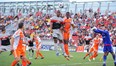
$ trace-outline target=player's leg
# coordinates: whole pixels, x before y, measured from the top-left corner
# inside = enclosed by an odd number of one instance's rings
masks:
[[[36,50],[36,58],[35,59],[39,58],[37,57],[40,56],[42,60],[43,58],[44,60],[44,57],[40,51],[40,47],[37,47]]]
[[[23,51],[21,53],[22,64],[23,66],[27,66],[31,65],[31,63],[26,57],[26,53],[27,52]]]
[[[104,46],[103,51],[104,52],[103,59],[103,66],[106,66],[106,62],[108,54],[109,54],[108,47],[106,46]]]
[[[103,66],[106,66],[107,54],[108,56],[109,52],[104,52],[103,59]]]
[[[69,56],[68,44],[69,38],[68,40],[69,36],[68,38],[69,35],[68,34],[64,32],[63,37],[64,35],[64,49],[67,56]]]
[[[13,54],[15,58],[13,62],[12,61],[11,66],[14,66],[19,62],[20,58],[20,52],[18,50],[14,50],[13,53]]]
[[[58,36],[59,42],[59,44],[58,44],[60,47],[62,51],[63,56],[65,53],[63,41],[63,37],[61,31]]]
[[[91,48],[89,52],[87,52],[83,59],[84,59],[88,56],[93,52],[93,48]]]
[[[93,58],[94,61],[95,59],[98,55],[98,52],[96,51],[94,51]]]
[[[112,55],[112,57],[114,61],[114,66],[116,66],[116,58],[114,53],[113,50],[112,46],[110,46],[109,49],[109,51]]]

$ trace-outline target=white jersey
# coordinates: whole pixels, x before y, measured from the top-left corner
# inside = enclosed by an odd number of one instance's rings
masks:
[[[21,48],[23,46],[24,36],[23,32],[19,29],[20,30],[18,30],[14,33],[12,37],[14,38],[13,49],[17,49],[18,47]]]

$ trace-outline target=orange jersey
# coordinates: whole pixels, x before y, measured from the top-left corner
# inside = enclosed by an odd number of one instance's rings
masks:
[[[70,30],[72,19],[70,17],[69,19],[65,18],[64,21],[64,29],[66,32],[70,32]]]
[[[100,39],[98,38],[99,39],[95,38],[94,37],[93,43],[93,47],[97,49],[98,49],[99,43],[100,43]]]
[[[41,39],[39,37],[35,37],[37,38],[34,38],[36,44],[36,48],[37,47],[41,45]]]

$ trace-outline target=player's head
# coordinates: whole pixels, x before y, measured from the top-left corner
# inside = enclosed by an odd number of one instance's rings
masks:
[[[5,28],[2,28],[2,33],[5,33],[6,32]]]
[[[24,24],[22,22],[18,24],[18,28],[20,29],[24,29]]]
[[[69,18],[70,18],[70,12],[66,12],[66,17]]]
[[[56,14],[58,17],[62,14],[61,13],[59,9],[56,13]]]
[[[106,29],[105,25],[101,25],[101,29],[103,30],[107,30]]]

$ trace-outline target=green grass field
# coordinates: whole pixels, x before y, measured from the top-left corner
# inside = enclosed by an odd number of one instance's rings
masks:
[[[72,60],[68,61],[61,55],[62,56],[56,56],[54,51],[42,51],[42,55],[43,54],[45,58],[43,59],[38,58],[37,60],[34,59],[35,57],[36,56],[32,57],[34,58],[29,60],[33,63],[32,64],[31,66],[87,66],[85,65],[90,66],[102,66],[102,61],[100,61],[100,57],[104,54],[99,54],[97,58],[95,58],[97,59],[93,61],[93,59],[90,63],[88,60],[88,56],[84,61],[83,58],[85,54],[85,53],[71,52],[71,55],[75,56],[74,57],[70,59]],[[10,65],[14,58],[13,56],[9,56],[9,52],[4,52],[0,54],[0,66],[10,66]],[[113,60],[111,56],[111,54],[109,54],[107,61],[107,66],[115,66],[113,64]],[[28,58],[28,55],[27,56]]]

